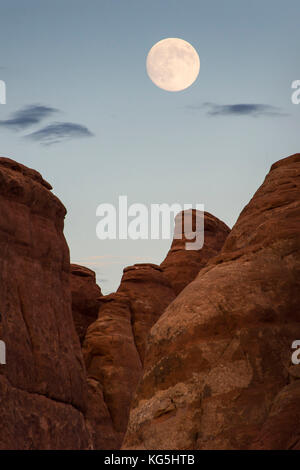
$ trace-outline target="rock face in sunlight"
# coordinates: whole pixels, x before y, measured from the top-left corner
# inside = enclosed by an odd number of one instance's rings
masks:
[[[71,263],[71,272],[70,279],[72,302],[72,310],[75,327],[81,343],[85,337],[86,331],[89,325],[96,320],[98,316],[98,312],[102,296],[101,289],[96,283],[96,277],[93,271],[85,267]]]
[[[208,260],[219,253],[230,231],[229,227],[223,222],[208,212],[204,212],[204,244],[202,248],[198,250],[186,250],[186,242],[191,242],[191,238],[187,238],[184,234],[184,220],[183,214],[192,219],[192,223],[193,231],[196,232],[197,225],[196,220],[197,215],[199,216],[199,211],[193,209],[185,211],[177,215],[175,219],[174,238],[170,249],[165,259],[161,264],[164,273],[169,280],[177,296],[196,276],[200,270],[207,264]],[[176,234],[183,234],[180,238],[176,238]]]
[[[130,419],[124,445],[124,449],[235,449],[258,448],[299,448],[299,374],[290,371],[292,342],[300,336],[300,153],[273,164],[264,182],[244,209],[226,241],[220,254],[208,262],[198,275],[169,306],[151,330],[145,360],[145,370],[131,409]]]
[[[64,206],[50,191],[51,187],[37,172],[6,158],[0,158],[0,337],[6,344],[6,365],[0,366],[0,402],[1,410],[0,449],[82,449],[90,447],[90,439],[85,425],[84,416],[86,402],[84,365],[78,339],[73,325],[69,279],[69,252],[63,233],[64,218],[66,213]]]

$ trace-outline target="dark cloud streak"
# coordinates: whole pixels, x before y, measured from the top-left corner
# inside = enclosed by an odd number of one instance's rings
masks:
[[[266,116],[270,117],[275,116],[286,116],[286,114],[281,112],[281,109],[277,107],[265,104],[252,104],[246,103],[232,104],[222,105],[214,103],[206,102],[199,106],[189,106],[186,108],[196,110],[203,109],[207,109],[207,115],[215,117],[216,116],[246,116],[259,117]]]
[[[21,109],[13,114],[11,118],[6,120],[0,120],[0,126],[15,130],[22,130],[39,123],[45,118],[49,117],[55,113],[59,112],[59,110],[51,107],[40,105],[31,105]]]
[[[25,136],[27,138],[32,140],[37,141],[44,145],[51,145],[65,141],[75,138],[92,137],[93,135],[88,128],[82,125],[68,122],[54,122],[39,130]]]

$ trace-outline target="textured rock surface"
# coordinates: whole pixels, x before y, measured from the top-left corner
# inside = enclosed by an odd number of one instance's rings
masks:
[[[96,277],[93,271],[85,267],[71,263],[71,272],[70,279],[72,302],[72,310],[75,327],[81,343],[85,337],[86,331],[89,325],[96,320],[98,316],[98,312],[102,295],[100,287],[96,283]]]
[[[63,234],[65,208],[50,191],[51,186],[36,172],[8,159],[0,159],[0,339],[5,341],[7,348],[6,365],[0,365],[0,449],[82,449],[94,447],[100,449],[115,449],[120,447],[126,430],[130,406],[131,412],[124,448],[173,449],[300,449],[300,366],[291,366],[291,343],[300,336],[300,154],[274,163],[264,183],[243,211],[230,235],[228,226],[205,212],[205,245],[201,251],[184,251],[185,240],[174,240],[170,252],[161,266],[142,264],[126,268],[117,293],[103,297],[95,281],[94,272],[73,264],[70,275],[69,253]],[[78,334],[84,341],[83,350],[88,376],[87,382],[79,343],[72,317],[71,302]],[[145,371],[133,403],[132,399],[142,373],[143,362]],[[198,276],[175,298],[200,269]],[[214,258],[223,244],[222,252]]]
[[[88,419],[93,435],[95,449],[115,449],[120,447],[127,425],[131,400],[142,371],[141,363],[134,340],[131,323],[131,317],[130,300],[124,295],[117,293],[102,297],[102,305],[99,312],[99,318],[88,328],[83,347],[83,351],[86,364],[89,384]]]
[[[171,449],[245,449],[253,446],[268,448],[277,445],[299,448],[299,441],[294,422],[285,422],[298,416],[298,383],[288,385],[292,342],[300,336],[300,153],[275,163],[262,185],[243,211],[227,239],[220,255],[212,259],[192,283],[188,285],[168,308],[151,330],[145,361],[145,371],[132,407],[124,448]],[[272,440],[270,430],[271,422],[280,423],[284,415],[285,428],[295,435]]]
[[[169,280],[177,296],[182,291],[184,287],[194,280],[200,270],[207,264],[208,260],[219,253],[230,231],[229,227],[223,222],[208,212],[204,212],[204,246],[199,250],[186,250],[186,242],[191,242],[191,239],[187,239],[184,233],[184,219],[181,212],[175,219],[174,238],[170,249],[165,259],[161,264],[164,273]],[[196,217],[199,211],[193,210],[184,211],[185,217],[192,217],[193,232],[197,229]],[[179,238],[175,238],[175,234],[184,234]]]
[[[174,292],[159,266],[148,264],[139,264],[124,269],[122,280],[117,293],[102,297],[99,312],[98,319],[90,325],[87,331],[83,345],[83,352],[88,375],[89,393],[87,417],[89,427],[93,436],[94,447],[98,449],[115,449],[120,448],[127,426],[131,401],[142,373],[142,362],[148,333],[153,325],[163,312],[166,307],[175,297]]]
[[[137,385],[142,373],[142,367],[148,335],[151,328],[160,317],[168,305],[174,300],[176,295],[170,281],[161,267],[153,264],[136,264],[136,265],[125,268],[119,289],[117,293],[102,298],[102,305],[99,311],[99,318],[88,329],[83,348],[88,375],[89,389],[88,412],[88,423],[94,438],[94,446],[98,449],[115,449],[120,447],[127,427],[130,405]],[[184,276],[190,279],[196,269],[203,264],[214,254],[229,230],[222,222],[207,213],[205,223],[208,239],[205,245],[205,252],[202,257],[196,251],[187,251],[188,255],[180,257],[179,264],[181,268],[180,283],[184,283]],[[174,253],[176,250],[175,260],[171,257],[171,262],[166,266],[171,278],[175,278],[175,264],[184,248],[182,240],[175,240]]]
[[[89,437],[84,422],[83,413],[85,409],[85,372],[79,342],[73,325],[69,281],[69,252],[63,233],[65,209],[59,200],[49,191],[51,186],[43,180],[40,174],[9,159],[0,158],[0,338],[5,341],[7,350],[6,365],[0,365],[0,448],[11,449],[89,448]]]
[[[142,362],[144,358],[146,343],[149,332],[151,328],[160,317],[166,308],[175,297],[174,292],[167,277],[164,274],[159,266],[152,264],[134,264],[136,265],[125,268],[124,272],[118,292],[126,295],[130,302],[132,328],[136,346]]]
[[[300,450],[300,380],[298,379],[297,381],[290,384],[285,387],[279,392],[274,401],[267,419],[258,435],[254,440],[250,447],[251,449],[260,450],[268,449],[275,450]]]

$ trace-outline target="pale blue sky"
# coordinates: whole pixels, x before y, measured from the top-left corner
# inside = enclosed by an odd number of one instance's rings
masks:
[[[65,232],[73,261],[86,265],[96,270],[99,283],[105,293],[117,288],[124,266],[143,261],[161,263],[169,247],[170,241],[101,241],[96,238],[96,208],[101,202],[116,203],[119,195],[127,195],[129,203],[204,203],[206,209],[232,226],[244,206],[259,186],[273,162],[299,150],[300,107],[291,103],[291,82],[300,78],[299,46],[300,42],[300,1],[252,0],[203,1],[149,0],[0,0],[0,78],[7,84],[7,104],[0,106],[0,153],[36,169],[53,185],[54,191],[68,209]],[[146,55],[153,44],[166,37],[179,37],[191,43],[200,55],[201,68],[198,80],[187,90],[177,93],[168,93],[154,86],[147,76],[145,68]],[[23,136],[45,128],[54,121],[81,125],[82,133],[90,132],[94,135],[75,138],[77,127],[68,140],[47,146]],[[13,130],[5,122],[24,106],[38,105],[59,110],[23,129]],[[275,107],[282,116],[262,111],[258,117],[248,113],[240,115],[231,106],[238,104],[255,104]],[[211,117],[206,102],[213,103],[226,114]]]

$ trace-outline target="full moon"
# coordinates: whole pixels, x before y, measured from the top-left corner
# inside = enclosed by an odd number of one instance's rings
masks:
[[[198,54],[192,45],[184,40],[179,38],[167,38],[156,43],[150,50],[147,57],[146,66],[148,75],[155,85],[164,90],[174,92],[180,91],[185,89],[192,85],[198,76],[200,68],[200,60]]]

